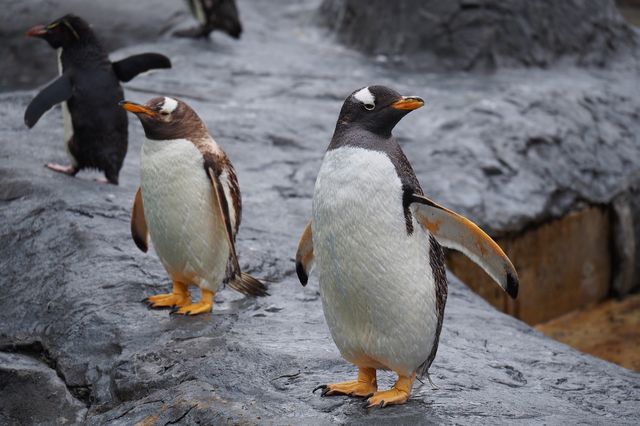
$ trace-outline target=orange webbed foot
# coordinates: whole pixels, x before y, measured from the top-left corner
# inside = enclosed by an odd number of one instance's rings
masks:
[[[161,294],[150,296],[142,301],[151,308],[172,308],[185,306],[191,304],[191,296],[186,285],[178,282],[174,282],[172,293],[166,294]]]
[[[188,305],[191,303],[191,298],[189,294],[187,296],[171,293],[167,294],[161,294],[147,297],[144,301],[149,307],[154,308],[169,308],[180,307]]]
[[[213,307],[215,293],[204,289],[201,289],[202,296],[200,301],[195,303],[185,305],[175,309],[171,311],[171,314],[186,315],[194,315],[211,312]]]
[[[359,368],[358,378],[356,380],[318,386],[312,391],[314,392],[317,390],[322,389],[321,396],[347,395],[353,397],[368,397],[374,394],[377,390],[376,370],[372,368]]]
[[[410,376],[400,376],[395,384],[391,389],[374,393],[372,396],[368,398],[364,408],[379,407],[381,408],[390,405],[400,405],[406,403],[410,396],[414,379],[415,381],[416,373]]]

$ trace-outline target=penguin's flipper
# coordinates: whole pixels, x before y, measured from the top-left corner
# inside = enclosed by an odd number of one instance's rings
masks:
[[[308,281],[308,276],[314,262],[314,257],[312,235],[312,230],[311,221],[309,221],[302,234],[299,242],[296,254],[296,270],[300,283],[305,287]]]
[[[43,114],[57,104],[67,100],[72,96],[72,84],[68,75],[63,74],[42,90],[31,102],[28,106],[25,112],[24,119],[26,125],[31,128],[35,125]]]
[[[167,68],[171,68],[171,63],[170,59],[163,55],[155,53],[144,53],[142,54],[134,55],[116,62],[112,63],[113,70],[120,81],[127,82],[131,80],[139,74],[154,69]]]
[[[517,298],[518,290],[518,278],[516,270],[509,259],[497,243],[475,224],[466,218],[440,205],[421,195],[413,194],[411,200],[411,205],[415,207],[415,217],[436,239],[443,246],[462,252],[481,268],[513,298]]]
[[[264,296],[268,295],[267,289],[265,285],[257,279],[248,274],[241,272],[235,248],[231,219],[229,209],[229,202],[224,191],[222,182],[211,167],[207,167],[207,171],[213,187],[214,204],[213,208],[218,210],[223,220],[226,232],[225,232],[229,247],[229,262],[225,279],[231,288],[244,294],[252,296]]]
[[[140,187],[138,187],[134,199],[131,217],[131,234],[136,245],[141,251],[146,253],[148,250],[148,242],[149,234],[144,213],[142,196]]]

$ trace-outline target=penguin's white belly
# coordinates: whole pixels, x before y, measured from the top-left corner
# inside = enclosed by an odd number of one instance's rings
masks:
[[[215,207],[211,184],[204,170],[202,155],[191,141],[182,139],[167,141],[146,140],[143,145],[141,159],[141,189],[145,217],[153,245],[166,270],[173,279],[183,280],[215,292],[224,277],[229,254],[229,247],[226,239],[222,218]]]
[[[320,287],[325,317],[335,343],[345,359],[359,366],[390,369],[405,375],[411,374],[428,358],[435,338],[437,323],[435,286],[429,260],[429,235],[414,219],[412,235],[407,234],[402,203],[401,183],[393,165],[386,154],[360,148],[344,147],[327,152],[316,181],[313,206],[313,244],[320,280]]]

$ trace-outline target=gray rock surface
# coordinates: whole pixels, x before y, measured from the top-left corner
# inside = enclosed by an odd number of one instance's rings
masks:
[[[84,420],[87,410],[86,406],[75,398],[69,391],[61,378],[57,376],[54,367],[29,356],[12,353],[0,352],[0,423],[5,424],[27,423],[68,424],[76,424]],[[36,344],[30,347],[10,348],[2,348],[17,350],[28,353],[34,351],[36,355],[43,354],[43,349]]]
[[[627,187],[640,166],[639,122],[640,110],[635,63],[630,58],[605,71],[560,68],[544,71],[516,70],[487,75],[418,73],[372,59],[334,43],[315,23],[319,1],[280,0],[276,9],[271,2],[238,2],[246,29],[241,43],[219,36],[209,42],[161,38],[152,44],[131,46],[116,56],[149,49],[165,53],[174,61],[174,70],[142,76],[126,86],[127,98],[142,102],[160,93],[180,97],[196,108],[237,169],[245,208],[237,246],[243,270],[272,281],[269,298],[246,299],[228,289],[218,295],[214,313],[193,318],[170,317],[167,311],[148,310],[139,300],[169,288],[169,280],[155,255],[138,252],[129,235],[129,211],[138,179],[139,151],[143,135],[139,123],[130,122],[130,150],[122,172],[120,188],[94,183],[95,174],[84,172],[72,179],[41,167],[46,161],[65,161],[60,110],[55,108],[30,131],[23,126],[22,113],[35,91],[0,94],[0,344],[3,360],[16,356],[49,360],[50,375],[60,377],[71,395],[86,407],[87,424],[179,423],[354,424],[529,424],[635,424],[639,423],[640,375],[549,340],[520,322],[493,309],[452,277],[440,349],[431,370],[437,390],[417,384],[407,406],[365,411],[361,401],[342,397],[322,398],[310,392],[316,385],[351,378],[356,370],[339,356],[323,320],[316,275],[305,289],[296,282],[293,260],[298,236],[309,217],[314,180],[344,97],[356,88],[373,83],[389,84],[402,92],[425,96],[428,106],[407,116],[396,132],[426,191],[434,199],[466,214],[495,233],[510,232],[564,212],[582,202],[607,203]],[[30,399],[27,386],[24,393],[12,393],[8,398]],[[390,386],[394,377],[382,373],[381,386]],[[23,422],[37,421],[24,412]],[[51,380],[43,389],[58,389]]]
[[[603,66],[611,59],[638,47],[638,38],[624,22],[617,10],[614,0],[536,0],[407,0],[392,2],[381,0],[362,1],[356,0],[324,0],[321,9],[321,20],[338,35],[339,39],[349,45],[369,53],[389,55],[411,54],[411,62],[422,56],[424,69],[491,69],[504,66],[546,67],[561,59],[575,64]]]

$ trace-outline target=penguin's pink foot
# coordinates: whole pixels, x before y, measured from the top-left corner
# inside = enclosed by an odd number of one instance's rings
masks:
[[[377,390],[376,370],[373,368],[359,368],[358,378],[356,380],[318,386],[312,391],[314,392],[319,389],[322,389],[321,396],[345,395],[353,397],[368,397],[374,394]]]
[[[173,284],[173,293],[150,296],[143,301],[145,303],[152,308],[172,308],[186,306],[191,303],[191,297],[186,284],[175,282]]]
[[[94,180],[98,183],[103,184],[107,184],[111,183],[110,181],[103,177],[99,178],[97,178]]]
[[[77,175],[78,169],[72,166],[64,166],[54,163],[48,163],[47,162],[46,167],[54,171],[72,176],[75,176],[76,173]]]
[[[385,407],[389,405],[400,405],[406,403],[410,396],[412,387],[416,375],[415,373],[411,376],[400,376],[395,384],[391,389],[374,393],[367,401],[365,404],[365,408],[378,407]]]
[[[173,310],[172,310],[171,314],[188,315],[194,315],[211,312],[213,307],[215,293],[205,289],[201,289],[202,296],[200,301],[195,303],[185,305]]]

